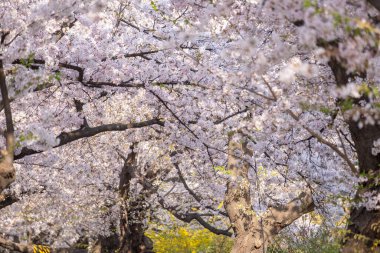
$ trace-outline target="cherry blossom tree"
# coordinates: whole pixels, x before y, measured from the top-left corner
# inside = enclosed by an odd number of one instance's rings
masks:
[[[214,233],[235,236],[234,252],[262,252],[279,232],[302,215],[314,210],[330,217],[332,222],[343,215],[341,208],[327,201],[334,197],[342,206],[345,199],[353,198],[344,252],[378,250],[379,227],[378,174],[379,153],[377,51],[379,35],[377,1],[242,1],[126,1],[41,1],[18,0],[0,2],[0,84],[7,136],[13,136],[12,121],[14,125],[15,145],[13,162],[13,144],[6,137],[4,161],[15,166],[16,176],[10,188],[4,190],[4,199],[1,203],[1,233],[36,244],[49,244],[54,248],[71,247],[83,237],[95,241],[118,233],[119,252],[144,252],[143,239],[149,212],[166,209],[179,219],[188,222],[194,220]],[[32,253],[33,245],[0,239],[0,246]],[[1,189],[9,186],[1,173]],[[138,231],[133,238],[131,230]],[[131,149],[131,143],[139,143]]]

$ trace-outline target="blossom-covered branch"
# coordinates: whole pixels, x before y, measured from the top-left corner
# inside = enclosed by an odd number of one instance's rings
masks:
[[[113,131],[124,131],[130,129],[134,129],[139,128],[156,125],[164,126],[164,122],[160,119],[153,119],[149,120],[135,123],[131,123],[125,124],[121,123],[107,124],[95,127],[87,127],[76,130],[69,132],[63,132],[57,136],[59,143],[53,148],[62,146],[69,143],[80,139],[94,136],[100,133],[108,132]],[[43,152],[43,151],[31,149],[25,147],[20,150],[22,151],[15,156],[15,160],[20,159],[26,156],[35,154]]]

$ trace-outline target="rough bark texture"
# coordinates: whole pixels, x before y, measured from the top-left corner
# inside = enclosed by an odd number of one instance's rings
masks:
[[[125,253],[130,252],[131,248],[131,241],[130,239],[132,234],[129,226],[128,213],[128,203],[130,186],[130,182],[133,176],[135,169],[137,161],[137,154],[133,150],[132,146],[132,152],[128,156],[128,157],[124,159],[124,165],[120,174],[119,190],[119,194],[122,201],[120,217],[120,247],[119,249],[121,253]]]
[[[154,189],[152,183],[155,179],[155,174],[148,174],[143,177],[141,182],[143,187],[139,195],[131,198],[130,194],[130,183],[131,179],[137,176],[137,155],[133,150],[133,145],[132,147],[132,151],[127,158],[124,158],[124,165],[120,174],[119,193],[122,200],[123,201],[121,209],[120,226],[120,242],[119,253],[147,253],[152,252],[153,246],[153,242],[147,237],[144,234],[146,228],[142,222],[146,217],[148,209],[147,199]]]
[[[111,253],[116,252],[119,246],[119,239],[117,235],[111,235],[113,236],[105,237],[100,237],[97,241],[93,248],[92,248],[90,252],[93,253]]]
[[[353,120],[350,115],[346,116],[346,123],[348,124],[350,133],[357,153],[359,165],[359,173],[368,177],[368,181],[359,184],[359,189],[356,195],[356,200],[361,202],[361,197],[366,193],[375,192],[379,195],[380,186],[376,181],[380,176],[380,154],[374,155],[372,153],[373,142],[380,139],[380,125],[365,125],[360,129],[358,122]],[[347,237],[344,242],[342,253],[355,253],[380,252],[380,247],[375,245],[380,243],[380,210],[368,210],[362,203],[351,209],[350,214]],[[332,56],[329,65],[335,77],[337,87],[347,85],[349,79],[353,74],[347,74],[346,68]],[[352,99],[354,108],[352,110],[363,110],[358,102],[362,100],[369,101],[364,94],[360,99]],[[361,115],[368,114],[376,118],[380,113],[378,109],[373,110],[359,111]],[[337,45],[334,43],[325,43],[327,49],[331,51],[336,50]],[[355,75],[365,78],[366,73],[355,73]],[[372,4],[379,1],[370,1]]]
[[[372,5],[378,10],[380,11],[380,0],[368,0],[368,2]]]
[[[0,202],[6,199],[1,193],[4,189],[8,187],[15,179],[15,171],[13,166],[14,152],[15,141],[14,134],[14,130],[10,102],[8,95],[8,90],[6,85],[5,72],[3,68],[3,61],[4,60],[0,59],[0,87],[2,99],[4,106],[4,110],[6,122],[6,129],[5,133],[6,143],[6,149],[2,149],[1,152],[2,158],[0,164]]]
[[[0,247],[13,251],[25,253],[33,253],[33,247],[32,245],[28,245],[17,243],[14,242],[1,237],[0,238]]]
[[[281,230],[289,225],[304,214],[314,210],[314,204],[310,190],[303,192],[295,199],[291,201],[286,205],[282,207],[270,207],[259,220],[253,210],[250,198],[250,184],[248,180],[248,176],[249,164],[238,157],[235,151],[239,153],[252,155],[252,153],[247,147],[245,142],[229,140],[229,147],[228,168],[231,173],[231,177],[227,184],[227,189],[224,204],[236,237],[231,253],[264,253],[268,245],[272,240]]]
[[[380,125],[366,125],[360,129],[357,122],[349,121],[349,128],[354,142],[358,157],[360,173],[363,175],[367,175],[368,181],[364,182],[359,185],[359,189],[356,195],[358,202],[362,195],[367,192],[379,192],[380,187],[376,181],[380,175],[380,171],[379,167],[380,161],[380,155],[373,156],[372,151],[373,142],[380,138]],[[380,252],[380,247],[373,247],[380,239],[380,210],[369,210],[363,206],[351,208],[350,219],[348,227],[349,237],[342,252],[349,253],[358,252],[362,253],[369,252]]]

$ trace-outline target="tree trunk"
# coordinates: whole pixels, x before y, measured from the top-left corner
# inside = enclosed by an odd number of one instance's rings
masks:
[[[14,157],[15,140],[14,131],[11,108],[10,104],[10,100],[8,96],[8,89],[6,84],[6,80],[2,57],[0,60],[0,89],[1,93],[2,101],[4,105],[4,109],[6,124],[6,130],[4,134],[6,141],[6,149],[0,150],[2,157],[0,164],[0,201],[5,201],[5,196],[1,194],[3,190],[9,186],[9,185],[15,181],[15,170],[13,165]]]
[[[368,180],[359,184],[355,199],[358,205],[352,207],[350,214],[347,237],[344,241],[342,251],[344,253],[355,253],[380,252],[380,210],[369,210],[365,205],[365,195],[374,193],[379,197],[380,191],[380,185],[378,181],[380,177],[380,154],[373,155],[372,149],[374,142],[380,138],[380,126],[377,120],[374,125],[368,124],[364,124],[360,129],[358,121],[365,122],[365,117],[372,117],[376,120],[380,115],[379,109],[365,109],[360,106],[360,101],[368,101],[368,97],[364,94],[359,98],[351,98],[354,106],[350,115],[346,115],[346,123],[348,124],[350,133],[355,146],[359,164],[359,174],[365,176]],[[334,75],[337,87],[346,86],[349,80],[346,68],[333,56],[328,63]],[[337,46],[335,43],[326,43],[325,48],[333,52]],[[353,120],[352,116],[356,109],[360,116],[359,121]],[[355,75],[365,78],[366,73],[356,73]],[[376,205],[380,205],[379,201]]]
[[[90,252],[93,253],[112,253],[117,251],[118,247],[118,238],[116,234],[108,237],[101,237],[99,238]]]
[[[131,179],[138,176],[137,169],[137,155],[133,150],[133,145],[131,146],[132,151],[127,158],[124,158],[124,165],[120,174],[119,191],[120,196],[123,202],[121,207],[120,222],[120,235],[119,242],[120,240],[119,253],[147,253],[152,252],[153,246],[153,242],[147,237],[144,234],[146,228],[143,222],[146,218],[149,206],[147,200],[152,192],[156,190],[152,183],[155,179],[155,173],[151,174],[143,175],[140,183],[142,184],[142,189],[138,196],[130,196],[130,183]]]
[[[355,146],[358,155],[360,174],[367,177],[367,181],[359,184],[359,190],[357,191],[356,198],[357,201],[363,201],[362,197],[370,193],[374,193],[379,194],[380,186],[378,182],[377,182],[380,176],[380,171],[379,167],[380,163],[380,154],[373,155],[372,151],[373,143],[380,138],[380,125],[365,125],[360,129],[358,126],[358,122],[350,121],[349,123],[349,127]],[[376,245],[380,243],[380,210],[370,210],[361,204],[357,207],[353,207],[351,210],[348,228],[348,238],[345,243],[345,246],[341,252],[347,253],[356,252],[360,253],[371,252],[380,252],[380,247]]]
[[[233,249],[232,247],[231,253],[261,253],[266,252],[265,249],[266,248],[264,245],[260,246],[257,248],[251,246],[257,244],[257,240],[256,242],[255,239],[252,235],[247,233],[237,237],[236,238],[234,242]]]
[[[232,140],[233,135],[229,141],[228,169],[231,173],[231,177],[227,183],[227,189],[224,204],[236,237],[231,253],[261,253],[265,252],[268,245],[272,240],[281,230],[289,225],[304,214],[311,212],[314,208],[314,204],[310,190],[303,192],[297,197],[284,206],[278,207],[269,207],[259,220],[252,208],[250,196],[250,184],[248,180],[248,176],[249,164],[240,157],[235,154],[239,153],[252,155],[252,153],[247,147],[246,142],[242,141],[244,137],[240,136],[238,140]]]
[[[33,253],[34,250],[33,245],[22,244],[20,243],[16,243],[7,239],[0,237],[0,247],[13,251],[25,253]]]

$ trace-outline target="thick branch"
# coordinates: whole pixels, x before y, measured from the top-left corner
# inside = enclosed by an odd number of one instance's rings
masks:
[[[19,199],[13,196],[6,196],[3,201],[0,202],[0,210],[6,207],[11,205],[16,202],[20,200]]]
[[[121,124],[123,123],[108,124],[95,127],[87,127],[76,130],[69,132],[63,132],[56,137],[59,139],[59,143],[54,148],[62,146],[69,143],[83,138],[90,137],[94,136],[100,133],[108,132],[113,131],[124,131],[130,129],[140,128],[148,126],[157,125],[164,126],[164,122],[159,119],[153,119],[145,121],[136,123]],[[15,156],[15,160],[20,159],[26,156],[44,152],[31,149],[25,147],[21,149],[21,153]]]
[[[203,219],[200,214],[196,213],[179,214],[175,212],[171,212],[176,218],[183,221],[187,223],[189,223],[193,220],[195,220],[205,228],[209,230],[211,232],[218,235],[224,235],[230,237],[232,236],[232,233],[227,230],[225,230],[219,229],[214,227]]]
[[[66,133],[66,132],[61,133],[58,137],[57,137],[60,141],[59,145],[61,146],[76,140],[87,137],[91,137],[100,133],[112,131],[124,131],[128,129],[140,128],[157,124],[162,126],[164,125],[162,121],[158,119],[154,119],[150,120],[144,121],[143,122],[123,124],[121,123],[107,124],[95,127],[89,127],[81,129]]]
[[[310,190],[303,192],[296,198],[291,201],[286,205],[282,207],[270,207],[267,212],[263,218],[266,224],[266,229],[269,235],[274,235],[279,234],[280,230],[288,226],[293,223],[293,222],[304,214],[308,213],[314,210],[315,205],[313,200],[311,191]]]
[[[102,88],[105,86],[115,87],[132,88],[140,88],[144,87],[144,84],[142,83],[135,83],[128,81],[118,83],[106,82],[101,82],[90,81],[86,82],[82,82],[83,85],[88,87],[95,88]]]
[[[6,238],[0,237],[0,246],[7,249],[14,251],[25,253],[33,253],[33,246],[29,245],[22,244],[13,242],[13,241],[5,239]]]
[[[177,212],[175,207],[166,207],[162,198],[161,199],[160,197],[159,202],[163,208],[167,210],[172,214],[178,219],[184,222],[189,223],[193,220],[195,220],[205,228],[209,230],[209,231],[218,235],[232,236],[232,234],[233,233],[229,232],[229,229],[225,230],[216,228],[207,222],[202,218],[202,214],[194,213],[179,213]]]
[[[380,0],[368,0],[368,2],[372,5],[379,11],[380,11]]]
[[[78,76],[76,80],[84,85],[84,86],[94,88],[102,88],[105,86],[111,87],[134,88],[142,88],[146,85],[142,82],[134,82],[133,78],[129,80],[118,83],[103,81],[95,81],[91,80],[85,81],[84,78],[84,74],[85,68],[80,67],[76,65],[65,63],[59,63],[58,66],[65,69],[72,70],[78,72]],[[197,86],[189,81],[187,81],[163,80],[161,81],[156,81],[152,82],[152,85],[188,85]],[[145,55],[156,53],[161,50],[155,50],[153,51],[142,52],[136,53],[126,54],[123,56],[127,58],[136,57],[145,57]],[[33,59],[30,63],[29,68],[34,69],[39,69],[41,65],[45,65],[45,60],[41,59]],[[48,85],[39,86],[33,91],[38,91],[51,86],[50,84]],[[14,61],[13,60],[12,64],[23,64],[21,59],[18,59]]]
[[[103,88],[104,86],[120,88],[143,88],[145,87],[145,83],[141,82],[136,82],[132,77],[132,79],[118,83],[101,81],[92,81],[92,80],[85,82],[81,82],[84,86],[94,88]],[[164,85],[169,85],[173,86],[175,85],[196,86],[196,84],[192,83],[189,81],[180,81],[165,80],[161,81],[155,81],[150,84],[159,86]]]

